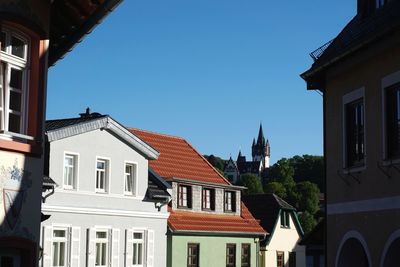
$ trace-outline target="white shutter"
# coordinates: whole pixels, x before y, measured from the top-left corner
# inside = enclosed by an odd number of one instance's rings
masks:
[[[81,228],[79,227],[72,227],[71,230],[71,236],[70,240],[71,244],[71,254],[70,265],[71,267],[80,266],[80,234]]]
[[[52,265],[52,243],[53,231],[53,227],[51,226],[44,226],[43,229],[43,249],[42,266],[45,267],[51,267]]]
[[[147,267],[153,267],[154,265],[154,230],[148,230],[147,233]]]
[[[112,267],[119,267],[119,250],[120,234],[120,230],[118,229],[112,229],[112,243],[111,248],[112,252],[111,255],[112,259],[111,264]]]
[[[87,245],[88,243],[87,250],[87,266],[90,267],[94,267],[95,265],[95,259],[96,255],[95,246],[95,242],[96,232],[94,228],[90,228],[88,229],[87,230]]]
[[[133,256],[133,243],[132,245],[133,239],[133,232],[131,229],[127,229],[126,231],[125,242],[125,267],[130,267],[132,266]]]

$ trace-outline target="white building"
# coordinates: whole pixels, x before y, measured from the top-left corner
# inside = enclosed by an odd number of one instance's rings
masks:
[[[158,158],[159,153],[110,117],[96,113],[92,113],[88,111],[77,118],[48,121],[46,125],[47,149],[47,165],[45,169],[57,185],[54,195],[48,196],[42,207],[42,212],[51,217],[42,223],[42,240],[43,256],[41,261],[42,267],[55,266],[103,266],[138,266],[157,267],[166,265],[166,237],[168,212],[166,205],[171,197],[167,192],[168,185],[158,175],[148,168],[148,161]]]
[[[266,238],[260,242],[260,267],[302,267],[306,266],[305,247],[299,244],[303,236],[303,231],[299,222],[295,208],[274,194],[259,194],[255,195],[243,195],[242,199],[252,214],[260,223],[264,230],[269,233]]]

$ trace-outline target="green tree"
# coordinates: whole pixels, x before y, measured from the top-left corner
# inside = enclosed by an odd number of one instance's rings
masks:
[[[243,192],[246,194],[256,194],[263,193],[263,190],[261,181],[259,177],[250,173],[246,173],[242,175],[240,180],[241,180],[240,184],[248,188]]]
[[[285,158],[282,158],[269,168],[269,176],[271,181],[279,182],[286,186],[292,187],[295,183],[293,178],[294,176],[294,169],[289,160]]]
[[[277,182],[271,182],[266,185],[265,184],[264,191],[266,193],[271,193],[275,194],[280,197],[280,198],[285,199],[287,198],[287,194],[286,189],[281,183]]]
[[[311,214],[311,215],[315,215],[316,213],[319,209],[319,198],[320,192],[316,184],[312,183],[308,181],[304,181],[306,182],[301,182],[296,185],[297,197],[297,207],[299,211],[305,211]]]
[[[304,212],[299,213],[299,220],[303,230],[305,234],[309,233],[317,224],[317,222],[314,217],[314,216],[309,213],[309,212],[306,211]]]
[[[324,192],[325,188],[324,187],[324,161],[322,156],[306,155],[300,156],[297,155],[289,159],[291,165],[294,169],[294,175],[293,177],[296,182],[309,181],[315,183],[319,187],[320,191]]]
[[[209,163],[218,170],[223,174],[224,172],[225,160],[224,160],[219,157],[215,156],[212,154],[210,155],[203,155],[204,159],[205,157]]]

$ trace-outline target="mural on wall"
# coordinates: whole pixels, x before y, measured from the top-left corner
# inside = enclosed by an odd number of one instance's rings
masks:
[[[17,158],[12,166],[0,165],[0,191],[2,195],[0,198],[0,219],[1,223],[0,228],[0,235],[7,235],[11,234],[32,239],[34,239],[33,235],[29,233],[28,229],[25,227],[21,227],[21,214],[24,204],[26,201],[28,190],[32,185],[31,172],[25,170],[19,166]]]

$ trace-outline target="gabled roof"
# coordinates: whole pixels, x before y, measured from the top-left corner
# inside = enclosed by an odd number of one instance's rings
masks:
[[[242,195],[242,200],[246,205],[251,213],[260,223],[264,230],[268,232],[272,235],[279,217],[281,210],[294,211],[291,213],[295,216],[293,219],[300,235],[304,234],[303,233],[302,229],[297,219],[296,209],[285,201],[274,194],[256,194],[254,195]]]
[[[146,198],[152,200],[168,199],[169,201],[170,195],[166,190],[171,188],[171,185],[166,182],[156,173],[150,168],[149,167],[148,174],[148,187],[146,193]]]
[[[81,114],[81,117],[46,121],[45,133],[49,142],[54,141],[95,130],[102,129],[109,131],[113,133],[148,159],[157,159],[159,155],[159,152],[150,146],[134,134],[129,131],[123,126],[109,116],[96,113],[90,114]]]
[[[200,233],[222,235],[226,234],[233,235],[231,234],[248,236],[249,235],[264,236],[267,234],[254,218],[245,205],[241,202],[241,216],[221,215],[216,214],[198,213],[169,209],[170,215],[168,221],[169,228],[174,233],[179,233],[202,234]]]
[[[362,48],[366,47],[366,45],[384,36],[399,30],[400,26],[400,2],[396,1],[388,1],[382,8],[378,9],[369,16],[364,17],[359,14],[354,17],[331,43],[322,51],[319,54],[311,68],[302,74],[301,75],[302,78],[307,81],[308,89],[324,89],[317,87],[321,86],[321,79],[316,77],[315,77],[332,64]]]
[[[49,62],[49,66],[53,65],[74,47],[77,43],[81,42],[85,35],[90,33],[97,25],[103,21],[105,17],[117,7],[123,0],[53,0],[51,4],[51,9],[50,13],[51,17],[50,33]]]
[[[166,180],[172,180],[175,178],[183,180],[214,184],[227,185],[231,185],[229,181],[224,178],[192,145],[183,138],[157,133],[131,128],[130,131],[141,138],[155,149],[157,149],[160,153],[158,160],[149,162],[151,168]]]

